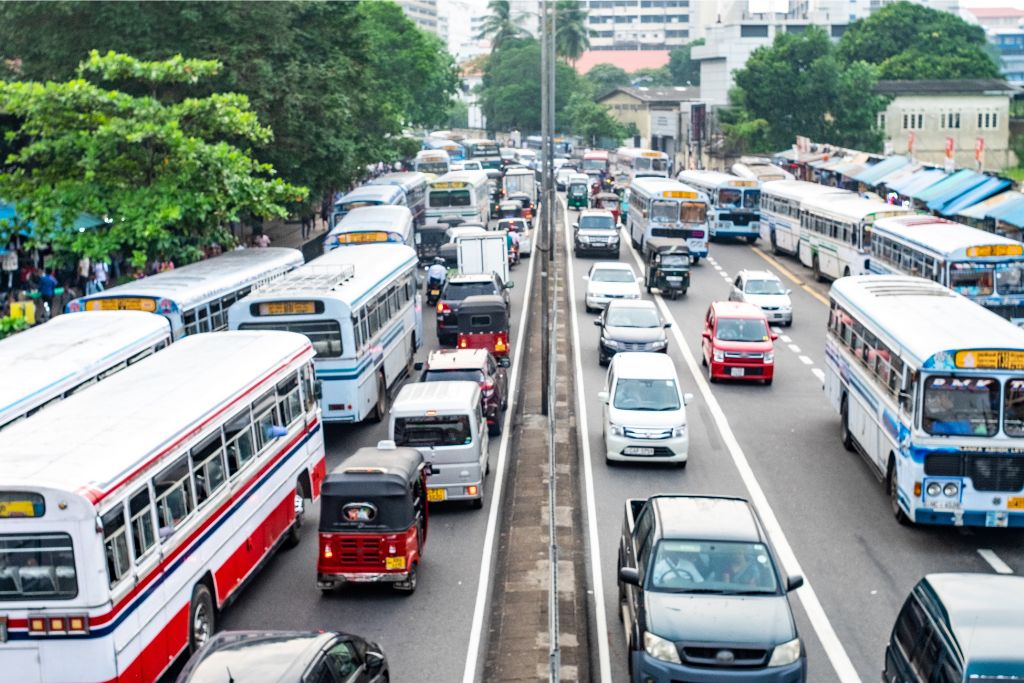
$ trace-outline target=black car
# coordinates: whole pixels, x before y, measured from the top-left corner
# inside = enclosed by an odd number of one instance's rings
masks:
[[[507,309],[509,305],[508,283],[504,283],[497,274],[480,274],[458,275],[451,277],[446,284],[436,306],[437,334],[439,342],[443,345],[453,345],[458,337],[457,314],[459,306],[466,297],[477,295],[499,295],[504,299]]]
[[[621,351],[640,351],[667,352],[668,342],[665,330],[670,325],[661,318],[653,301],[647,300],[623,300],[611,300],[605,310],[594,323],[601,330],[599,340],[599,363],[606,366],[612,356]]]
[[[210,681],[235,681],[249,683],[382,683],[390,678],[386,657],[377,645],[357,636],[336,632],[248,631],[225,631],[215,635],[191,657],[177,679],[177,683],[204,683]]]

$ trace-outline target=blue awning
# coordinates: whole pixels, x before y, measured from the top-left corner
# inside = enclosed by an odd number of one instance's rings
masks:
[[[22,221],[18,215],[14,204],[0,201],[0,224],[6,224],[6,228],[21,225],[20,234],[27,237],[35,236],[34,225],[32,221]],[[109,221],[82,212],[73,222],[71,227],[79,232],[100,227]]]
[[[957,215],[962,211],[1000,192],[1011,185],[1011,181],[1001,178],[989,177],[969,191],[946,203],[939,211],[943,215],[948,216]]]
[[[1005,222],[1020,228],[1024,228],[1024,196],[1004,203],[998,206],[989,213],[989,216],[999,221]]]
[[[929,188],[928,192],[933,196],[926,206],[933,211],[942,211],[945,207],[976,188],[986,183],[989,177],[969,170],[970,175],[963,175],[959,179],[953,180],[943,188]]]
[[[910,159],[905,156],[891,156],[871,166],[866,168],[856,175],[853,179],[871,186],[876,185],[881,179],[897,170],[902,168],[910,163]]]
[[[905,178],[903,178],[889,185],[889,189],[903,195],[912,196],[912,192],[918,191],[926,188],[940,181],[945,177],[945,173],[941,170],[937,169],[923,169]]]
[[[919,188],[917,192],[911,196],[918,201],[927,203],[937,199],[947,198],[951,196],[957,196],[965,185],[969,185],[972,180],[984,177],[974,171],[963,169],[944,178],[940,181],[926,188]]]

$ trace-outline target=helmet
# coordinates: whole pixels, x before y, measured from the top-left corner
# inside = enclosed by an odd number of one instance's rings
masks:
[[[444,258],[437,256],[439,257],[435,257],[433,263],[436,265],[442,265],[446,264]]]

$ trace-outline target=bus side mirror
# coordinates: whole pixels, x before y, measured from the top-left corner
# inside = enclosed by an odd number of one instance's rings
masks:
[[[318,401],[322,400],[323,396],[323,391],[322,380],[318,379],[314,381],[314,391],[313,391],[315,399]]]

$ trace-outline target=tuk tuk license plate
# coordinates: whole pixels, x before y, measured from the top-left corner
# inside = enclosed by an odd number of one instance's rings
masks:
[[[1008,498],[1007,505],[1008,509],[1015,510],[1024,510],[1024,497],[1021,497],[1012,497]]]
[[[430,293],[432,296],[436,296],[440,294],[440,290],[438,289],[432,289],[431,288]]]
[[[404,557],[387,557],[385,561],[387,571],[388,570],[402,570],[406,568],[406,558]]]
[[[627,455],[650,456],[654,454],[654,448],[650,447],[626,447],[623,451],[624,454]]]
[[[427,498],[429,502],[443,502],[446,498],[446,490],[443,488],[428,488],[427,494]]]
[[[730,375],[734,377],[740,377],[744,375],[744,368],[735,367],[730,369]]]

